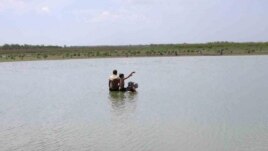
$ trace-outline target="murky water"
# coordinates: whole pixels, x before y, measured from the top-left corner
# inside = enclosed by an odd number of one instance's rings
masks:
[[[223,151],[268,151],[268,145],[268,56],[235,56],[230,57],[183,57],[141,58],[97,59],[81,60],[49,61],[4,63],[0,63],[0,145],[1,151],[37,151],[41,150],[50,151],[56,150],[69,151],[144,151]],[[108,78],[114,68],[126,74],[134,70],[136,74],[128,80],[139,82],[138,93],[110,93],[107,88],[108,84]]]

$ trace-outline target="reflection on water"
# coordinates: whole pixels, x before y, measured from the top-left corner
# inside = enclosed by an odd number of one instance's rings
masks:
[[[109,92],[109,96],[108,99],[110,100],[112,111],[115,115],[120,116],[128,114],[135,112],[135,110],[137,106],[137,100],[138,94],[136,91],[135,93],[131,92]]]

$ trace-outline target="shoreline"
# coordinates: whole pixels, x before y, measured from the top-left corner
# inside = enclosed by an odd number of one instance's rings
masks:
[[[129,57],[121,56],[117,56],[109,57],[111,56],[103,57],[87,57],[65,58],[61,58],[45,59],[34,59],[16,60],[10,60],[4,61],[0,59],[0,64],[3,63],[21,62],[25,62],[42,61],[56,61],[73,60],[77,60],[94,59],[116,59],[133,58],[158,58],[156,57],[163,58],[167,58],[171,57],[175,58],[184,57],[233,57],[242,56],[240,57],[246,56],[250,57],[251,56],[268,56],[268,54],[237,54],[234,54],[230,55],[184,55],[176,56],[172,55],[168,56],[127,56]]]
[[[36,61],[55,60],[87,59],[110,58],[130,58],[137,57],[135,58],[144,57],[175,57],[212,56],[241,56],[264,55],[268,55],[268,42],[250,43],[252,42],[246,43],[220,42],[215,43],[197,44],[162,44],[140,45],[116,46],[76,46],[66,47],[54,46],[32,45],[8,45],[0,46],[0,62]]]

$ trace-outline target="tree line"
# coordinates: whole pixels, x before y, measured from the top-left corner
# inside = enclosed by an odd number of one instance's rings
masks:
[[[27,49],[36,49],[51,48],[62,48],[61,46],[49,45],[32,45],[26,44],[22,45],[18,44],[5,44],[1,46],[0,45],[0,49],[3,50],[12,50]]]
[[[124,50],[143,49],[150,49],[161,48],[165,49],[170,48],[170,49],[181,48],[203,48],[222,47],[233,47],[231,46],[238,47],[243,46],[250,47],[254,46],[263,47],[268,47],[268,42],[247,42],[241,43],[233,42],[229,42],[221,41],[223,42],[218,42],[200,43],[190,44],[192,43],[172,44],[159,44],[139,45],[129,45],[109,46],[82,46],[67,46],[47,45],[38,45],[22,44],[24,45],[16,44],[5,44],[1,46],[0,45],[0,50],[27,50],[46,49],[56,49],[60,48],[65,49],[63,48],[72,49],[82,49],[101,50]]]

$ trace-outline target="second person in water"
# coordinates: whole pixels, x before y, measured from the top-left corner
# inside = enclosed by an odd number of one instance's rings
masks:
[[[127,77],[123,76],[125,75],[121,73],[120,75],[119,73],[119,80],[120,78],[119,87],[119,91],[127,91],[127,88],[125,88],[125,80],[132,76],[135,72],[131,72]]]

